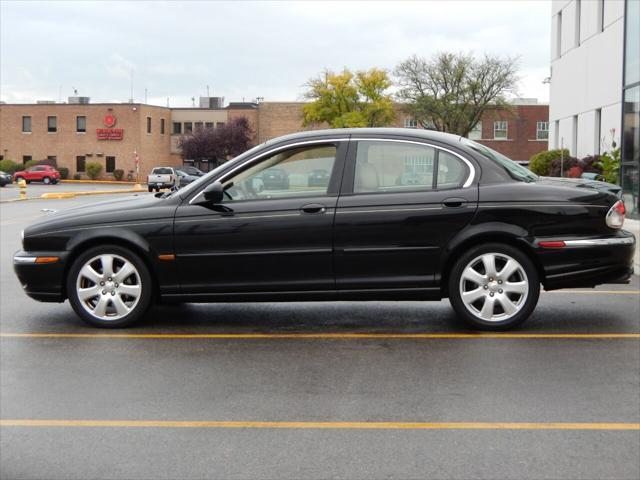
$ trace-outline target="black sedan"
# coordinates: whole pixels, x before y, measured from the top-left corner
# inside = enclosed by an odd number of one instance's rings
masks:
[[[25,229],[22,250],[14,256],[15,270],[26,293],[37,300],[61,302],[68,298],[77,315],[99,327],[121,327],[138,320],[154,302],[283,301],[330,300],[436,300],[448,296],[458,316],[477,329],[506,329],[522,323],[536,307],[541,285],[548,289],[628,282],[633,271],[634,235],[622,229],[625,215],[624,205],[614,194],[539,177],[485,146],[461,137],[429,131],[397,129],[352,129],[308,132],[278,138],[255,147],[181,189],[160,196],[146,195],[59,212]],[[325,189],[307,186],[306,178],[316,169],[329,171],[330,179]],[[264,173],[278,169],[291,183],[264,184]],[[407,174],[417,181],[397,182]]]
[[[2,171],[0,171],[0,187],[4,187],[9,184],[11,184],[13,180],[12,175],[6,173]]]

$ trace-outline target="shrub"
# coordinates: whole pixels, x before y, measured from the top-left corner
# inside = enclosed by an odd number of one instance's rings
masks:
[[[57,169],[60,173],[61,179],[67,179],[69,174],[69,169],[65,167],[61,167]]]
[[[529,169],[538,175],[545,176],[550,175],[549,171],[551,167],[551,162],[555,159],[559,160],[562,154],[566,158],[570,156],[569,150],[567,149],[562,150],[558,149],[554,150],[544,151],[532,156],[529,163]]]
[[[76,173],[73,175],[73,179],[76,180],[80,180],[82,176],[80,173]]]
[[[613,151],[605,153],[600,156],[600,160],[597,165],[602,169],[602,173],[604,180],[610,183],[618,184],[619,180],[620,166],[620,149],[616,147]]]
[[[90,162],[86,164],[86,173],[89,178],[93,180],[96,180],[100,175],[102,171],[102,166],[100,163],[94,162]]]
[[[562,163],[562,171],[561,170],[561,162],[560,157],[551,160],[550,165],[547,176],[554,177],[560,177],[562,173],[566,177],[569,170],[575,167],[579,167],[580,160],[574,157],[572,157],[568,156],[564,156]]]
[[[572,167],[567,171],[566,176],[570,178],[580,178],[583,172],[583,171],[582,167],[578,164],[578,165]]]
[[[584,157],[580,162],[581,166],[584,172],[602,174],[602,169],[599,165],[600,160],[600,156],[596,155],[591,156]]]
[[[114,177],[117,181],[121,181],[124,175],[124,170],[120,169],[116,169],[113,171],[113,175]]]
[[[5,159],[0,161],[0,171],[2,171],[9,174],[13,174],[16,171],[21,170],[22,166],[19,164],[8,159]]]
[[[25,163],[24,164],[24,169],[27,169],[40,164],[38,160],[30,160]]]

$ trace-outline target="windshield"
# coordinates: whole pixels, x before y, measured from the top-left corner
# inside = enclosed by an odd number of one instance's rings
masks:
[[[217,175],[222,170],[228,167],[229,162],[241,161],[243,159],[253,154],[257,150],[265,144],[260,144],[250,149],[231,160],[222,164],[200,177],[198,179],[179,189],[180,195],[183,198],[193,192],[199,190],[202,186],[207,184],[212,177]],[[173,192],[172,192],[166,196],[170,196]]]
[[[526,168],[518,164],[512,160],[498,152],[478,143],[462,137],[461,142],[465,145],[471,148],[485,157],[493,161],[502,167],[513,178],[517,180],[529,183],[537,180],[538,176]]]

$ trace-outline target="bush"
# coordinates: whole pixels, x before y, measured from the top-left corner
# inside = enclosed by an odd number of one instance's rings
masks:
[[[73,179],[76,180],[80,180],[82,176],[80,173],[76,173],[73,175]]]
[[[602,169],[602,174],[606,182],[618,184],[620,173],[620,149],[616,147],[613,151],[602,154],[597,165]]]
[[[580,161],[583,171],[589,173],[593,173],[602,174],[602,169],[599,165],[601,158],[597,154],[593,156],[588,156],[584,158]]]
[[[120,169],[116,169],[113,171],[113,175],[116,181],[121,181],[124,175],[124,170]]]
[[[572,157],[568,156],[564,156],[562,163],[563,164],[561,173],[561,162],[560,157],[551,160],[547,176],[554,177],[560,177],[562,172],[566,178],[568,171],[575,167],[580,167],[580,160],[574,157]]]
[[[62,179],[67,179],[69,174],[69,169],[65,167],[61,167],[57,169],[60,173],[61,180]]]
[[[100,175],[102,171],[102,166],[100,163],[94,162],[90,162],[86,164],[86,173],[89,178],[93,180],[96,180]]]
[[[38,160],[30,160],[25,163],[24,164],[24,169],[27,169],[40,164]]]
[[[568,149],[560,150],[561,149],[544,151],[532,156],[529,163],[529,169],[538,175],[545,176],[550,175],[551,162],[556,159],[560,160],[561,154],[565,158],[569,158],[570,154]]]
[[[5,159],[0,161],[0,171],[2,171],[9,174],[13,174],[14,172],[22,169],[21,165],[8,159]]]

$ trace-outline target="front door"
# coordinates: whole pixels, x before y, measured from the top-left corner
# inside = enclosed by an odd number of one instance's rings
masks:
[[[336,290],[332,263],[332,228],[347,144],[346,140],[278,148],[256,162],[248,161],[248,167],[222,180],[227,195],[220,205],[196,204],[184,204],[177,209],[175,223],[175,247],[183,292],[194,294],[241,293]]]
[[[475,166],[454,152],[434,146],[408,141],[370,139],[351,142],[342,193],[338,201],[335,225],[335,263],[337,288],[344,291],[368,289],[420,288],[437,286],[441,251],[452,236],[470,222],[477,208],[478,192],[477,185],[468,185]]]

